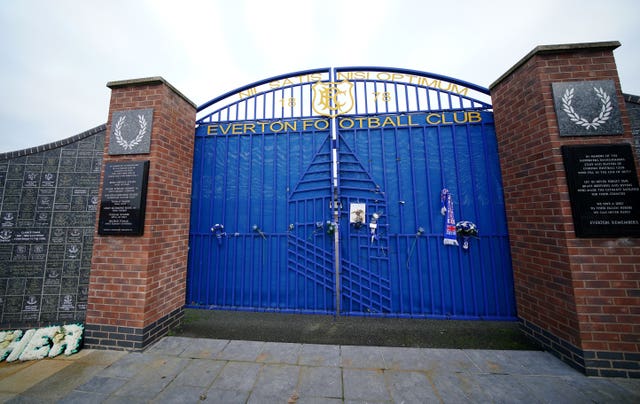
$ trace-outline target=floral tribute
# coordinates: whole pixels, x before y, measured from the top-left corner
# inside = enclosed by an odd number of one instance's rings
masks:
[[[0,361],[4,360],[11,362],[18,360],[23,361],[41,359],[47,357],[52,358],[57,356],[64,352],[67,356],[77,352],[80,348],[83,336],[83,326],[79,324],[69,324],[71,325],[53,326],[37,329],[30,329],[23,333],[21,330],[5,331],[0,331]]]

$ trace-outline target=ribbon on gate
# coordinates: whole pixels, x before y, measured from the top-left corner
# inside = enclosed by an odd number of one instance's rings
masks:
[[[457,239],[456,226],[453,209],[453,202],[452,197],[447,188],[443,188],[441,192],[441,214],[446,217],[445,223],[444,236],[443,245],[459,246]]]

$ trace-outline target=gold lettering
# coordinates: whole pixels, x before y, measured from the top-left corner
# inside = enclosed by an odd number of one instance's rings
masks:
[[[282,128],[286,131],[296,131],[297,129],[297,121],[286,121],[288,122],[284,122],[284,128]]]
[[[316,130],[324,130],[328,129],[329,125],[329,120],[325,119],[319,119],[314,122],[314,126]],[[323,126],[319,124],[321,124],[322,122]]]
[[[220,125],[220,131],[225,135],[229,133],[229,130],[231,126],[232,125],[229,124],[225,125]]]
[[[380,119],[376,117],[369,117],[368,120],[368,127],[371,128],[376,128],[380,127]]]
[[[273,132],[277,132],[282,131],[284,126],[282,122],[280,121],[277,121],[273,122],[269,125],[269,129]]]
[[[309,128],[308,127],[314,124],[314,120],[309,120],[307,119],[302,121],[303,131],[305,131]]]
[[[468,121],[468,122],[473,123],[480,122],[482,121],[482,117],[480,112],[476,111],[469,111],[468,113],[467,111]]]
[[[466,112],[462,112],[463,118],[462,116],[462,120],[458,119],[458,114],[461,112],[454,112],[453,114],[453,118],[455,123],[466,123],[467,121],[467,116]]]
[[[339,120],[339,125],[341,129],[350,129],[354,127],[355,123],[356,122],[352,119],[348,118],[343,118]]]
[[[408,126],[419,126],[419,124],[413,122],[413,117],[412,115],[408,115],[407,118],[408,122]]]
[[[252,88],[245,91],[239,93],[240,100],[241,99],[246,97],[250,97],[257,94],[257,92],[256,88]]]
[[[257,122],[258,126],[259,124],[261,128],[260,133],[264,133],[265,132],[265,128],[268,123],[266,122]]]
[[[461,95],[467,95],[468,89],[467,87],[461,87],[461,89],[455,84],[453,84],[451,88],[453,89],[451,91]]]
[[[217,134],[218,125],[216,124],[210,124],[212,125],[208,125],[207,130],[207,135],[216,134]]]
[[[394,121],[393,117],[386,117],[383,122],[382,125],[383,126],[389,126],[387,125],[394,126],[398,126],[398,122],[396,121]]]
[[[338,72],[336,76],[337,81],[338,80],[359,80],[357,79],[364,80],[368,80],[370,75],[369,72],[362,72],[358,71],[360,72]]]
[[[235,123],[231,125],[232,130],[232,134],[238,135],[243,134],[242,127],[243,129],[243,125],[239,123]]]
[[[356,117],[355,120],[358,121],[358,127],[361,128],[364,126],[364,121],[368,118],[364,117]]]
[[[244,133],[249,133],[249,132],[253,133],[257,133],[255,131],[255,124],[251,123],[245,123],[244,126]]]
[[[437,125],[441,123],[441,120],[439,119],[439,115],[434,113],[429,113],[431,114],[427,114],[425,119],[428,124],[433,125]],[[432,117],[436,117],[436,121],[432,121],[431,119]]]

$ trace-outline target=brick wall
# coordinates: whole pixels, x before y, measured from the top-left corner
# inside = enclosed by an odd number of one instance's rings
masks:
[[[112,92],[104,158],[104,162],[150,160],[144,234],[138,237],[124,236],[95,236],[86,323],[86,345],[90,347],[107,347],[140,350],[180,321],[185,298],[188,240],[195,113],[195,106],[160,77],[130,81],[109,83]],[[113,111],[154,108],[150,153],[142,155],[108,155]]]
[[[602,43],[538,47],[491,86],[506,204],[518,310],[525,331],[561,358],[590,375],[640,377],[640,238],[576,238],[560,145],[632,143],[631,132],[620,87],[613,51],[619,43]],[[623,117],[624,135],[616,136],[560,137],[553,102],[551,83],[583,80],[614,80]]]

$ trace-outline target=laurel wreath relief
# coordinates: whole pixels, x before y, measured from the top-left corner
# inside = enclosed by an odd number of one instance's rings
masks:
[[[592,128],[597,129],[608,120],[610,120],[612,108],[610,96],[601,88],[593,87],[597,96],[602,104],[600,114],[596,117],[589,121],[576,113],[572,105],[572,101],[574,94],[574,88],[567,89],[562,97],[562,106],[563,110],[568,116],[572,122],[587,129],[588,130]]]
[[[122,137],[121,130],[126,120],[126,116],[121,116],[118,120],[115,126],[114,131],[114,136],[117,144],[121,146],[126,150],[132,149],[141,142],[144,137],[147,128],[147,124],[146,120],[143,115],[138,115],[138,119],[140,127],[136,138],[128,142]]]

